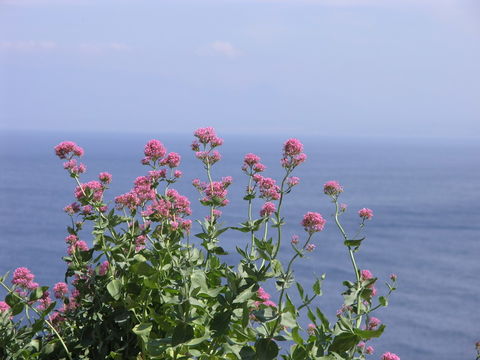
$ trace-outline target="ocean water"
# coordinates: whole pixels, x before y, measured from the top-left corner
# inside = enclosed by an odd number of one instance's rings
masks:
[[[383,337],[371,343],[375,348],[374,360],[386,351],[396,352],[403,360],[470,360],[475,358],[474,342],[480,339],[480,145],[472,141],[444,140],[302,137],[309,160],[295,171],[302,181],[287,198],[284,206],[287,223],[285,230],[286,239],[280,253],[281,260],[288,260],[292,255],[287,242],[290,235],[303,232],[298,222],[306,211],[319,211],[327,220],[326,229],[315,237],[316,250],[294,266],[296,278],[311,284],[313,276],[325,273],[324,294],[317,303],[334,322],[336,309],[341,305],[341,281],[354,279],[349,258],[331,218],[333,206],[322,192],[322,185],[329,180],[338,180],[345,188],[342,199],[349,207],[342,220],[351,234],[358,224],[357,209],[370,207],[376,213],[364,232],[367,236],[357,257],[361,268],[370,270],[381,279],[387,280],[390,273],[398,274],[398,291],[393,294],[389,307],[382,309],[376,314],[387,326]],[[61,259],[66,249],[64,239],[69,219],[61,209],[73,200],[73,181],[62,168],[62,162],[54,156],[52,147],[63,140],[74,140],[86,150],[84,160],[88,168],[84,181],[94,179],[101,170],[113,173],[113,182],[105,197],[111,201],[114,196],[128,191],[136,177],[144,174],[148,170],[139,163],[145,142],[152,138],[159,138],[169,149],[181,153],[184,178],[175,188],[192,200],[194,218],[206,216],[206,209],[198,205],[198,196],[190,185],[192,178],[205,176],[189,148],[192,137],[154,133],[142,135],[3,132],[0,137],[0,274],[27,265],[36,275],[36,280],[43,285],[51,285],[63,279],[65,267]],[[226,225],[234,225],[245,219],[246,205],[241,196],[247,180],[240,170],[243,155],[248,152],[256,152],[267,166],[266,175],[279,178],[282,170],[278,164],[284,137],[255,137],[225,136],[225,145],[220,148],[224,159],[214,168],[214,177],[233,176],[234,182],[230,189],[230,205],[225,208],[223,219]],[[233,252],[224,260],[232,263],[236,260],[235,245],[244,245],[246,240],[239,232],[226,232],[221,246]],[[380,295],[386,290],[379,281],[378,286]],[[90,242],[87,232],[82,239]]]

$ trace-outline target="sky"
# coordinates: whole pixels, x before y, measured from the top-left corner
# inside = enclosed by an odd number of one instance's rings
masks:
[[[308,134],[325,136],[480,137],[480,2],[475,0],[122,0],[0,0],[0,130],[189,133],[200,126],[215,126],[220,133],[260,134]]]

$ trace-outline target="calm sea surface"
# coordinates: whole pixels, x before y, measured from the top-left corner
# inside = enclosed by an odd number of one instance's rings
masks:
[[[474,344],[480,336],[480,145],[471,141],[439,140],[362,139],[313,137],[302,139],[309,160],[296,171],[302,181],[286,199],[285,214],[288,223],[285,229],[286,236],[302,232],[298,222],[306,211],[319,211],[328,220],[326,229],[315,238],[317,249],[308,258],[299,260],[295,268],[296,277],[310,283],[313,275],[325,273],[324,294],[318,302],[330,319],[335,321],[335,311],[341,304],[341,281],[353,278],[348,256],[331,219],[332,205],[322,193],[322,185],[329,180],[338,180],[345,188],[341,200],[350,206],[343,217],[346,227],[353,233],[358,223],[357,209],[364,207],[373,208],[375,215],[366,230],[367,238],[358,256],[360,267],[371,271],[381,279],[387,279],[391,272],[399,275],[399,290],[392,296],[389,308],[380,310],[377,315],[387,326],[384,336],[372,344],[376,349],[375,359],[385,351],[395,352],[404,360],[471,360],[475,357]],[[194,177],[205,177],[189,148],[191,136],[156,134],[142,135],[42,134],[5,132],[0,134],[0,274],[21,266],[27,266],[34,272],[39,283],[50,286],[63,279],[65,267],[61,259],[66,249],[64,239],[69,218],[61,209],[73,200],[73,181],[62,168],[62,162],[54,156],[52,147],[62,140],[74,140],[86,150],[84,161],[89,169],[82,180],[92,180],[101,170],[113,173],[113,182],[106,196],[108,200],[129,190],[135,177],[142,175],[148,170],[139,163],[145,142],[152,138],[159,138],[169,149],[181,153],[184,178],[175,188],[192,199],[194,217],[206,216],[206,210],[197,204],[198,196],[190,184]],[[240,170],[243,155],[248,152],[258,153],[267,167],[266,176],[281,177],[279,161],[283,137],[226,137],[221,150],[224,159],[214,169],[215,178],[230,175],[235,178],[229,194],[231,204],[224,209],[224,223],[233,226],[244,219],[246,207],[240,196],[246,185],[246,179]],[[233,263],[235,246],[244,244],[246,240],[239,232],[227,232],[222,245],[233,253],[224,259]],[[286,243],[281,252],[281,259],[288,260],[292,254]],[[379,293],[385,290],[379,281]],[[82,239],[90,241],[87,232]]]

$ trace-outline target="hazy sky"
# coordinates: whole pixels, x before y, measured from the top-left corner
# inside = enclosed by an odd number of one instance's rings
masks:
[[[0,130],[15,129],[181,132],[189,132],[198,127],[212,124],[222,133],[240,132],[339,135],[368,135],[480,137],[480,0],[217,0],[0,0]]]

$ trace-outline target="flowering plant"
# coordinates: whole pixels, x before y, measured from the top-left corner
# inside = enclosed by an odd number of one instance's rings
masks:
[[[228,189],[234,180],[229,176],[214,180],[213,167],[221,158],[218,148],[223,142],[212,128],[197,129],[191,148],[205,169],[206,178],[193,180],[193,186],[198,190],[201,204],[208,209],[208,216],[197,221],[199,230],[194,236],[201,240],[199,247],[190,241],[192,228],[190,200],[171,187],[182,177],[179,154],[167,151],[159,140],[150,140],[145,147],[142,163],[150,168],[146,175],[135,178],[132,190],[115,198],[115,208],[111,209],[103,197],[113,177],[107,172],[99,173],[98,180],[80,182],[86,166],[78,161],[85,151],[73,142],[63,142],[55,147],[55,152],[76,184],[74,191],[75,201],[64,209],[71,219],[65,240],[67,246],[65,282],[56,283],[51,290],[34,282],[34,275],[25,267],[16,268],[10,281],[8,274],[0,278],[0,284],[8,291],[4,301],[0,302],[0,358],[5,359],[257,359],[365,359],[374,352],[370,341],[382,335],[385,327],[373,312],[388,305],[388,298],[395,289],[396,275],[392,274],[384,296],[377,296],[377,278],[369,271],[358,266],[354,256],[366,239],[360,235],[373,214],[367,207],[358,211],[360,223],[356,236],[349,236],[340,222],[347,206],[338,202],[343,188],[336,180],[324,184],[324,192],[334,204],[333,221],[340,233],[353,269],[353,278],[344,282],[343,303],[334,322],[330,321],[316,304],[325,275],[314,281],[311,291],[307,291],[295,278],[293,268],[296,260],[315,250],[314,237],[325,228],[326,220],[318,212],[308,212],[298,221],[305,235],[294,235],[290,240],[291,259],[284,265],[278,258],[279,251],[285,251],[282,229],[287,220],[282,215],[283,200],[299,183],[299,178],[291,175],[306,159],[302,144],[296,138],[284,142],[281,160],[283,175],[279,182],[263,175],[266,168],[256,154],[245,154],[242,169],[248,181],[244,198],[247,205],[247,219],[238,226],[223,227],[221,223],[222,209],[228,205]],[[227,231],[241,233],[247,241],[236,246],[240,259],[236,267],[221,260],[226,251],[221,246],[222,235]],[[83,239],[87,223],[92,228],[90,245]],[[399,360],[398,356],[388,352],[381,356],[381,360]],[[264,287],[276,285],[276,294],[269,294]],[[263,203],[255,217],[254,208],[259,199]],[[292,297],[292,287],[297,289],[298,297]]]

